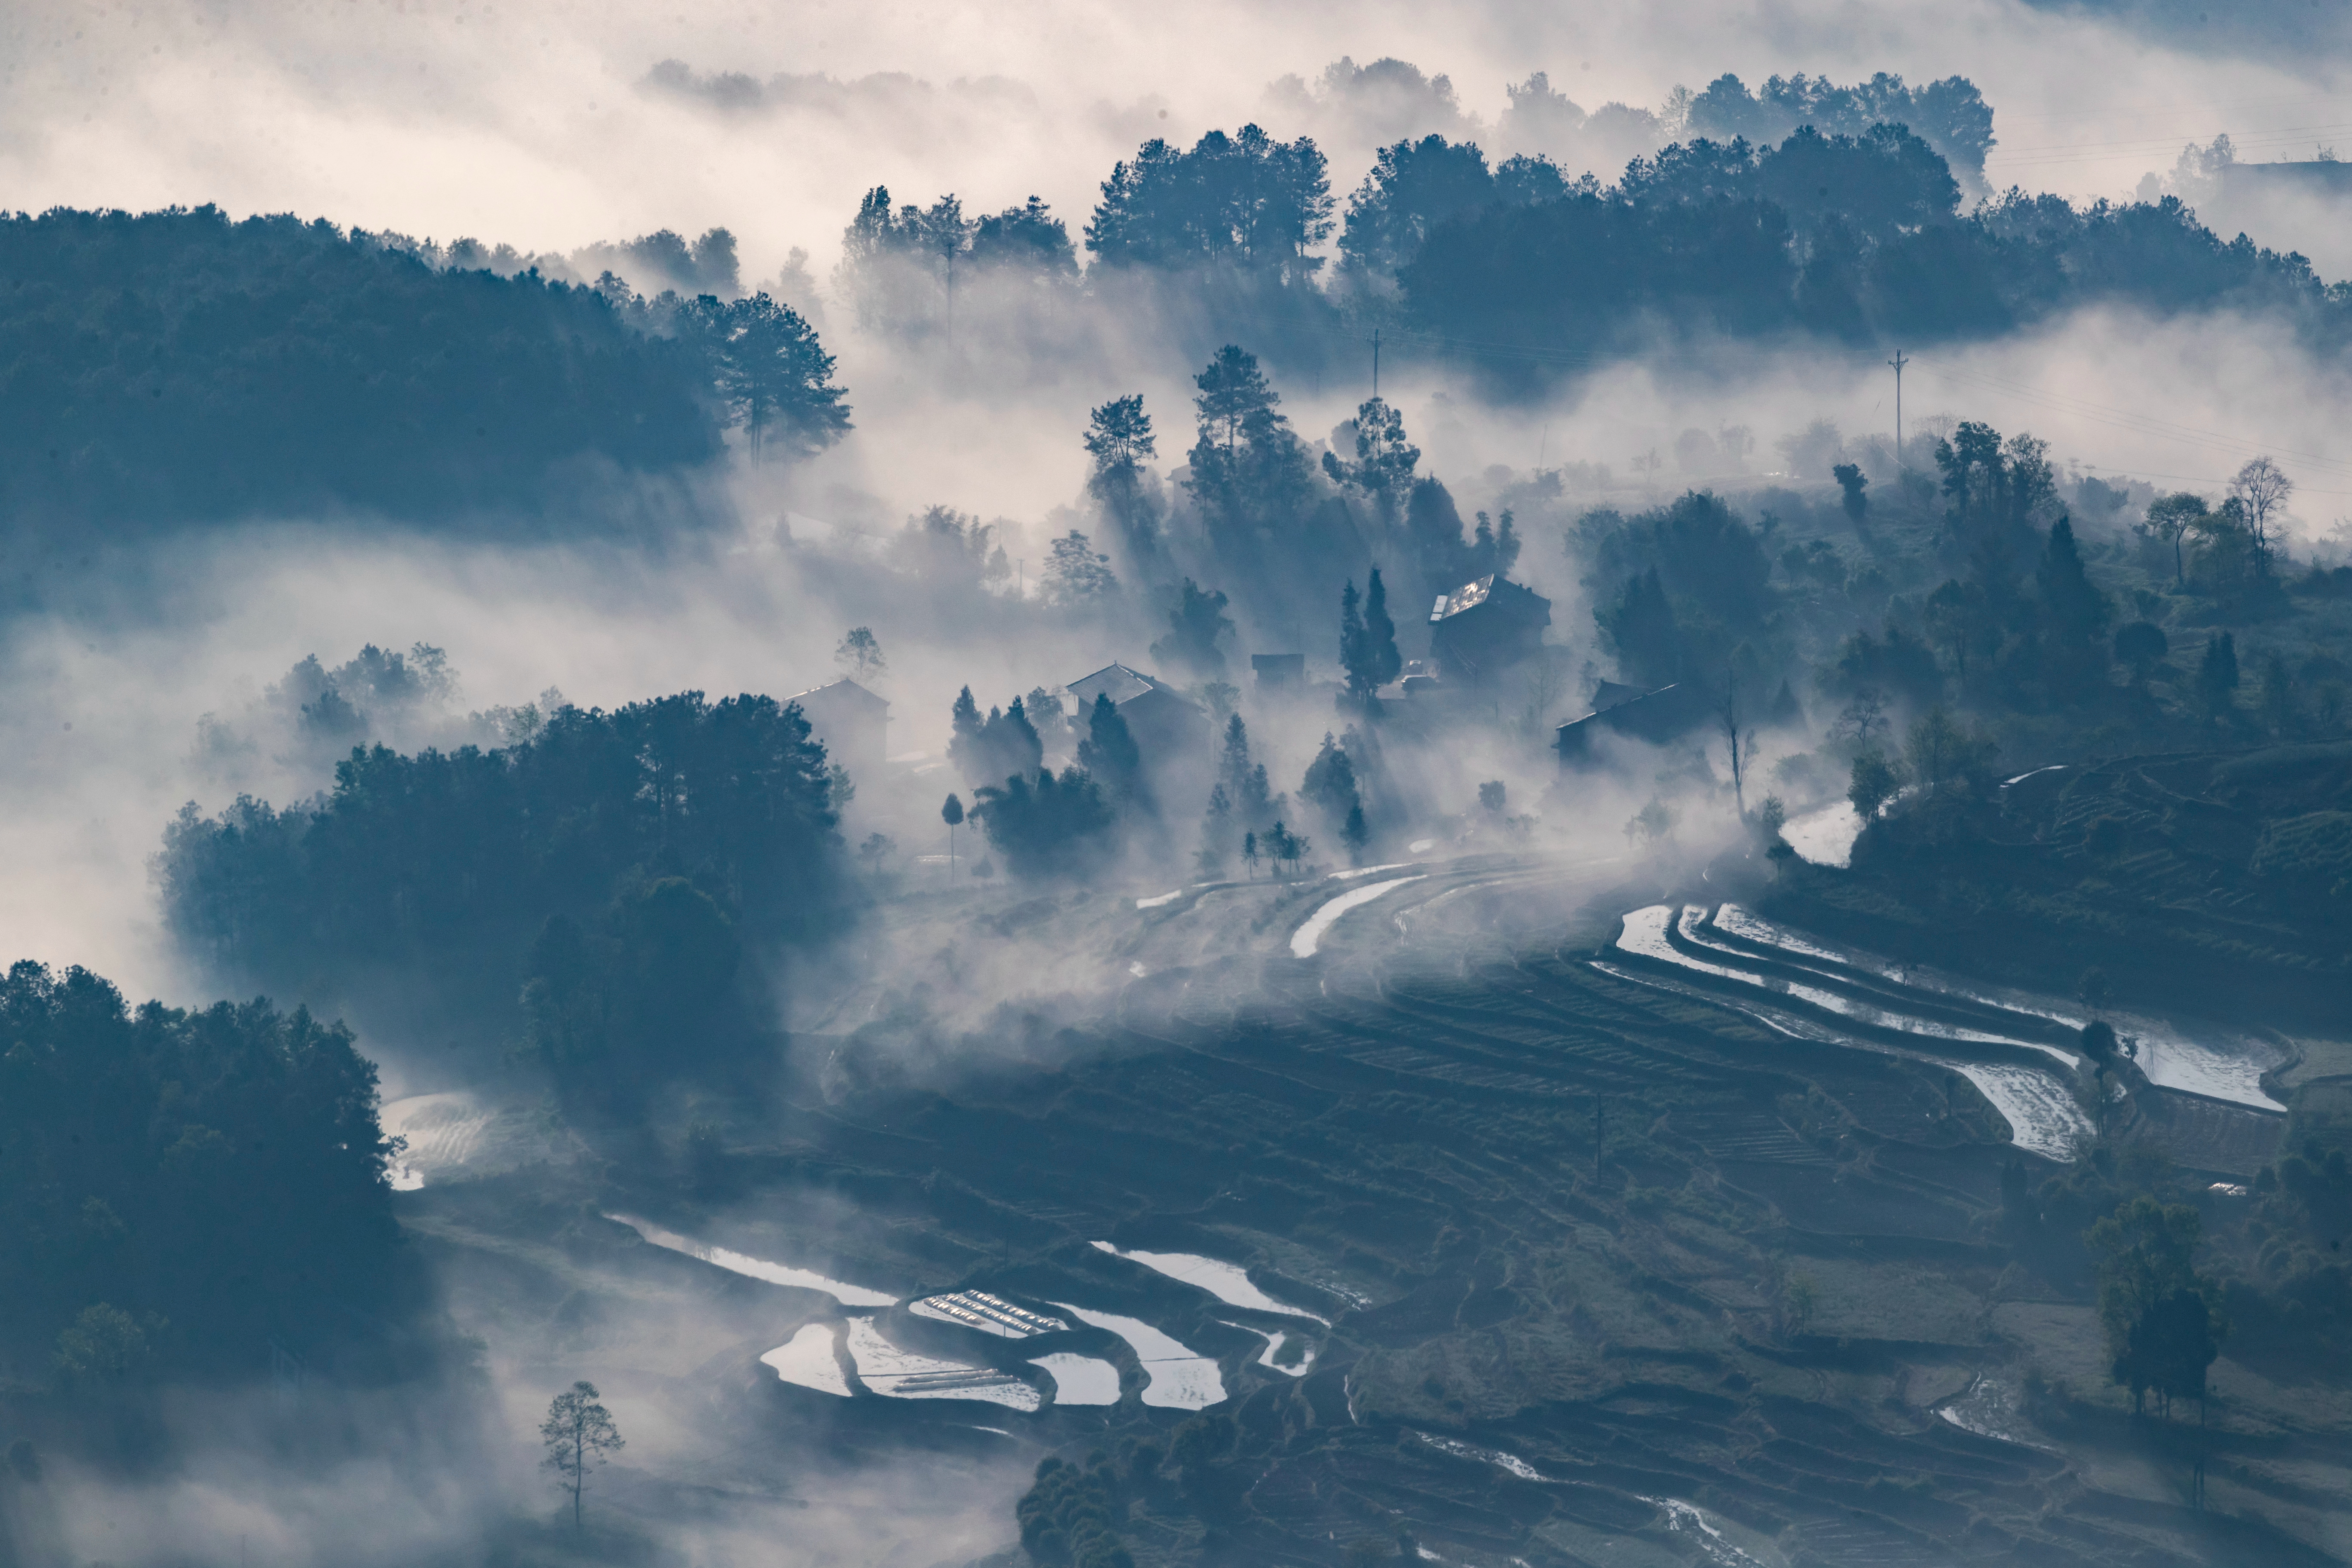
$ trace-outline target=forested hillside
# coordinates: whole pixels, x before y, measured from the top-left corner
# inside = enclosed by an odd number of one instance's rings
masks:
[[[275,216],[233,221],[208,207],[141,214],[59,210],[0,218],[0,505],[15,525],[92,543],[89,524],[110,533],[188,520],[329,512],[378,513],[438,525],[488,512],[537,513],[554,494],[598,475],[672,469],[706,461],[719,450],[719,421],[704,363],[688,344],[635,331],[595,291],[482,271],[443,270],[325,222]]]

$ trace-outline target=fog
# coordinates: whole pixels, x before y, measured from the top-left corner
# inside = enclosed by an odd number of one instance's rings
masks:
[[[1100,368],[1093,383],[1038,381],[1010,399],[948,398],[924,391],[916,353],[848,336],[843,374],[859,397],[858,430],[810,465],[739,470],[731,494],[710,501],[716,530],[651,555],[614,546],[468,544],[289,521],[167,542],[126,578],[74,578],[51,614],[14,620],[4,634],[8,815],[0,840],[22,891],[0,917],[12,954],[97,968],[134,994],[194,999],[205,990],[163,942],[145,868],[171,814],[190,799],[212,813],[244,790],[285,805],[330,785],[329,754],[289,759],[281,737],[231,765],[199,747],[205,716],[230,723],[307,655],[337,666],[369,642],[396,652],[420,642],[444,648],[461,682],[446,712],[454,728],[386,737],[413,744],[496,740],[459,723],[467,712],[529,702],[551,687],[580,704],[610,706],[671,690],[794,692],[834,678],[833,648],[850,626],[871,625],[890,658],[891,752],[942,754],[949,702],[968,683],[984,706],[1120,661],[1146,668],[1157,628],[1034,612],[985,597],[950,623],[889,566],[886,542],[902,518],[934,503],[1000,521],[1034,590],[1047,539],[1065,526],[1096,527],[1080,513],[1085,465],[1076,437],[1091,402],[1139,388],[1181,442],[1188,365],[1166,357]],[[1735,492],[1788,479],[1775,445],[1821,417],[1853,441],[1892,431],[1893,377],[1876,356],[1728,351],[1696,363],[1623,363],[1534,405],[1490,406],[1444,366],[1406,364],[1382,385],[1465,515],[1544,468],[1571,470],[1560,500],[1521,520],[1528,543],[1517,575],[1554,599],[1551,637],[1608,674],[1560,531],[1580,505],[1648,505],[1696,482]],[[2269,449],[2301,477],[2290,528],[2307,545],[2331,541],[2352,509],[2352,464],[2326,456],[2352,410],[2345,372],[2315,361],[2276,323],[2221,316],[2165,322],[2092,311],[2018,339],[1921,354],[1905,372],[1908,419],[1977,418],[2044,437],[2060,466],[2216,492],[2249,453]],[[1633,458],[1672,451],[1679,431],[1750,426],[1757,446],[1742,466],[1636,472]],[[1298,649],[1326,676],[1336,670],[1336,605],[1328,624],[1242,627],[1237,652]],[[1311,440],[1349,415],[1363,388],[1284,388],[1284,409]],[[1293,786],[1329,715],[1294,735],[1260,736],[1278,747],[1277,786]],[[1607,482],[1576,487],[1576,464],[1611,470]]]
[[[186,802],[211,815],[247,793],[286,805],[331,787],[333,752],[298,733],[281,684],[302,660],[439,648],[455,680],[413,708],[378,710],[369,735],[404,749],[501,742],[505,710],[557,700],[610,708],[675,690],[790,695],[834,679],[843,634],[869,626],[887,653],[890,770],[862,783],[844,835],[893,834],[905,858],[935,851],[950,701],[968,685],[983,709],[1120,661],[1149,670],[1166,585],[1117,559],[1126,593],[1105,608],[1059,613],[1034,601],[1050,542],[1074,527],[1107,545],[1078,437],[1095,405],[1138,392],[1159,423],[1162,484],[1192,442],[1192,379],[1223,332],[1181,312],[1073,310],[1043,321],[979,298],[952,342],[866,332],[827,278],[860,195],[882,184],[901,202],[956,192],[975,213],[1043,195],[1076,233],[1109,166],[1151,135],[1180,141],[1252,119],[1324,145],[1342,200],[1383,140],[1427,129],[1493,142],[1513,84],[1539,68],[1582,106],[1653,108],[1723,71],[1970,76],[1997,111],[1990,183],[2121,200],[2187,142],[2242,128],[2284,153],[2352,67],[2352,43],[2329,31],[2283,55],[2257,13],[2215,42],[2167,7],[1669,4],[1597,16],[1535,6],[1185,6],[746,5],[687,12],[539,0],[88,5],[26,0],[0,26],[0,193],[12,207],[217,205],[559,255],[659,229],[734,231],[745,289],[771,286],[799,247],[816,282],[790,301],[819,319],[856,411],[849,438],[805,463],[732,461],[627,542],[475,543],[350,517],[266,516],[68,568],[34,610],[0,623],[0,860],[10,866],[0,956],[90,967],[134,998],[209,1001],[219,980],[164,931],[151,869],[165,826]],[[992,1443],[914,1459],[846,1456],[765,1500],[698,1419],[713,1366],[773,1331],[761,1314],[614,1284],[602,1330],[551,1350],[545,1313],[502,1317],[489,1276],[447,1280],[457,1326],[491,1342],[481,1376],[442,1433],[401,1432],[369,1456],[295,1477],[261,1464],[268,1413],[174,1416],[196,1459],[170,1479],[135,1485],[61,1464],[37,1537],[74,1563],[437,1561],[493,1534],[536,1483],[517,1454],[549,1395],[576,1375],[602,1378],[634,1446],[611,1482],[641,1517],[694,1517],[667,1543],[676,1561],[814,1563],[963,1561],[1003,1544],[1030,1461]],[[1826,492],[1782,445],[1827,419],[1855,452],[1895,428],[1895,378],[1882,353],[1686,342],[1496,400],[1480,361],[1389,350],[1380,384],[1463,514],[1516,507],[1525,549],[1513,576],[1546,595],[1570,683],[1528,693],[1519,731],[1388,755],[1401,794],[1426,805],[1428,858],[1527,847],[1673,885],[1739,832],[1719,764],[1629,748],[1602,776],[1566,790],[1543,743],[1616,668],[1596,629],[1568,530],[1588,508],[1642,509],[1710,486],[1758,517],[1759,490]],[[2285,531],[2298,552],[2344,549],[2352,514],[2352,378],[2275,320],[2092,310],[1999,341],[1916,353],[1901,383],[1907,433],[1972,418],[2045,438],[2060,469],[2217,494],[2245,458],[2268,451],[2299,480]],[[981,1062],[1060,1060],[1054,1033],[1158,966],[1239,951],[1173,922],[1163,952],[1065,954],[1043,933],[946,963],[953,915],[883,916],[795,971],[782,1022],[829,1027],[916,1013],[886,1068],[943,1086]],[[1019,573],[1014,585],[953,596],[905,570],[892,545],[902,522],[935,504],[986,521]],[[1343,339],[1269,366],[1294,428],[1315,449],[1371,392],[1369,350]],[[1312,703],[1241,700],[1276,789],[1294,792],[1323,734],[1349,722],[1318,690]],[[1253,652],[1304,652],[1313,681],[1339,672],[1337,583],[1315,619],[1234,608],[1234,681]],[[1166,828],[1106,879],[1121,901],[1187,889],[1201,798],[1165,801]],[[1349,99],[1324,71],[1391,55],[1447,78],[1447,100]],[[369,1034],[387,1098],[466,1087],[417,1040]],[[1759,769],[1817,746],[1832,705],[1803,690],[1811,712],[1765,742]],[[1535,821],[1514,838],[1473,810],[1489,779]],[[1630,819],[1655,802],[1680,820],[1641,868]],[[1677,458],[1685,432],[1748,431],[1752,451]],[[1416,584],[1394,601],[1404,657],[1426,648]],[[820,1098],[876,1063],[800,1064]],[[1793,810],[1835,798],[1840,784],[1781,774]],[[683,1475],[739,1490],[706,1510]]]
[[[1859,7],[1820,0],[1757,9],[1679,2],[1597,14],[1497,4],[1459,8],[1205,4],[1119,10],[1076,5],[735,5],[672,10],[605,4],[419,0],[92,5],[27,0],[0,23],[0,189],[14,206],[221,205],[234,213],[290,211],[362,226],[558,251],[667,227],[689,234],[725,224],[742,240],[747,279],[770,279],[794,245],[829,267],[841,228],[866,187],[885,183],[903,199],[952,190],[989,210],[1039,194],[1066,216],[1082,216],[1110,163],[1150,134],[1183,139],[1257,116],[1277,135],[1317,134],[1332,156],[1335,186],[1351,186],[1376,140],[1421,130],[1492,128],[1505,110],[1504,88],[1539,68],[1589,112],[1612,100],[1655,109],[1678,82],[1696,89],[1726,69],[1754,85],[1774,72],[1970,77],[2000,115],[1991,183],[2119,198],[2189,140],[2276,132],[2281,143],[2319,121],[2347,63],[2341,30],[2310,36],[2301,4],[2237,7],[2295,32],[2291,51],[2235,29],[2221,41],[2106,7],[2037,8],[2000,0]],[[1460,115],[1268,92],[1286,76],[1315,85],[1332,60],[1386,56],[1450,78]],[[821,77],[866,88],[807,94],[804,105],[730,111],[645,84],[666,58],[703,75]]]

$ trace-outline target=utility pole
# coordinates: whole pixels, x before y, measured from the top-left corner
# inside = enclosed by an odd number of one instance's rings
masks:
[[[1899,471],[1903,466],[1902,448],[1903,439],[1902,429],[1901,377],[1903,369],[1910,361],[1899,349],[1888,363],[1895,372],[1895,452]]]
[[[1379,396],[1379,376],[1380,356],[1381,342],[1381,332],[1380,328],[1376,327],[1371,342],[1372,351],[1372,395],[1376,400]]]
[[[960,243],[961,234],[951,233],[942,238],[941,247],[945,270],[946,318],[946,333],[949,342],[952,342],[954,315],[953,268],[956,250]]]

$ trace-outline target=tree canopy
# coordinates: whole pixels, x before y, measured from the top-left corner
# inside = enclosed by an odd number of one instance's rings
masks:
[[[562,707],[530,738],[502,749],[400,754],[382,746],[352,750],[322,801],[279,809],[247,797],[212,817],[189,805],[168,829],[159,868],[169,929],[219,972],[289,995],[479,1037],[511,1028],[529,952],[548,947],[547,922],[559,916],[593,932],[646,921],[739,929],[755,946],[812,939],[824,931],[836,893],[837,856],[829,760],[797,709],[758,695],[713,701],[689,692],[605,710]],[[666,887],[683,878],[709,910]]]
[[[62,210],[0,217],[0,276],[9,279],[9,309],[0,315],[0,502],[20,525],[129,527],[309,509],[362,509],[442,527],[485,511],[541,512],[593,467],[656,471],[704,463],[720,450],[708,369],[691,343],[646,335],[596,290],[487,271],[444,270],[371,236],[282,216],[233,221],[215,207],[139,214]]]
[[[1108,265],[1184,268],[1221,265],[1304,276],[1319,268],[1321,259],[1309,252],[1330,235],[1333,205],[1323,155],[1310,138],[1281,142],[1253,123],[1234,134],[1211,130],[1186,151],[1157,137],[1144,143],[1132,159],[1120,161],[1101,186],[1101,198],[1085,232],[1087,247]]]
[[[420,1300],[403,1258],[385,1173],[391,1147],[378,1126],[375,1068],[358,1054],[350,1029],[257,1002],[182,1011],[152,1001],[132,1010],[116,987],[90,972],[18,962],[0,983],[0,1351],[26,1370],[50,1365],[70,1377],[118,1380],[148,1364],[253,1374],[273,1338],[305,1358],[324,1352],[363,1319],[397,1321]]]

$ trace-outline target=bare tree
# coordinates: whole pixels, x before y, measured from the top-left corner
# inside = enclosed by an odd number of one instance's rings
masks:
[[[587,1472],[625,1444],[593,1384],[581,1380],[551,1401],[547,1417],[541,1429],[547,1453],[542,1466],[557,1477],[559,1486],[571,1493],[574,1508],[575,1530],[582,1528],[582,1509]]]
[[[1856,690],[1852,700],[1841,713],[1830,731],[1831,739],[1851,742],[1858,751],[1870,749],[1889,731],[1890,723],[1885,714],[1885,699],[1881,691],[1872,687],[1863,687]]]
[[[2273,459],[2263,455],[2242,465],[2230,484],[2229,494],[2242,503],[2259,564],[2267,572],[2271,559],[2273,520],[2280,514],[2295,484]]]

